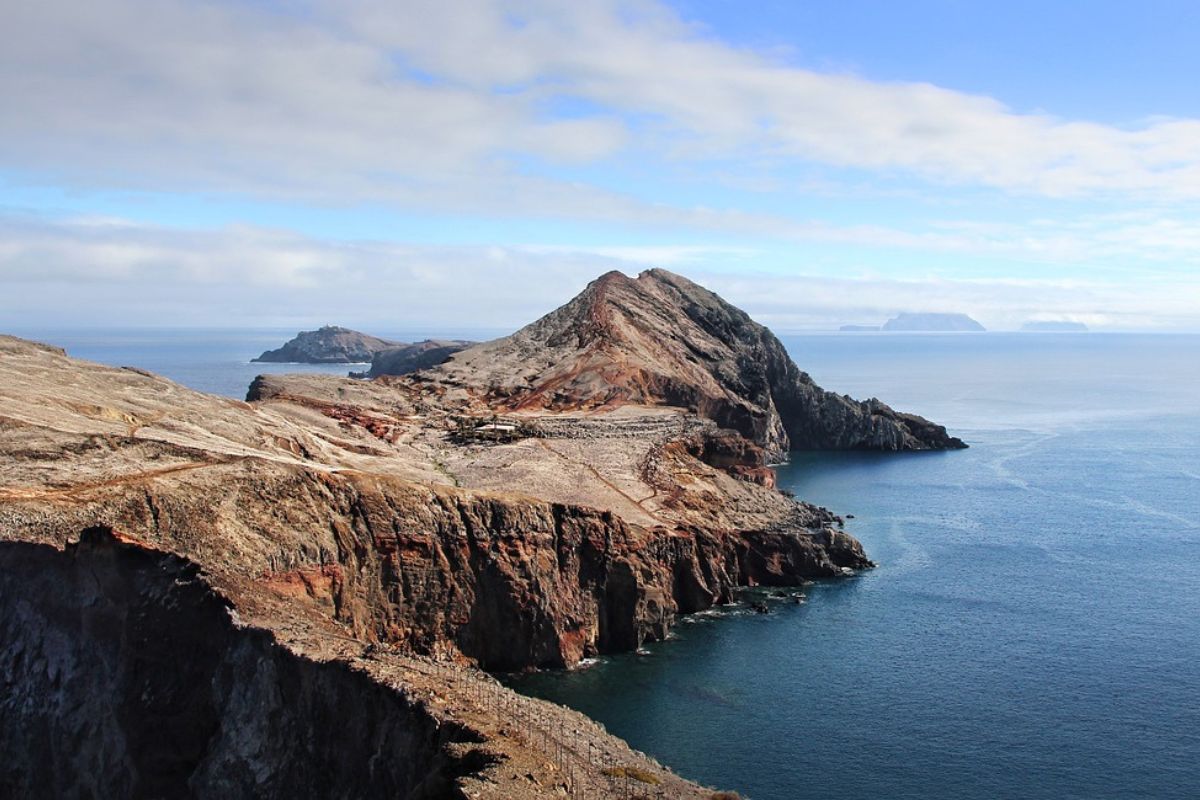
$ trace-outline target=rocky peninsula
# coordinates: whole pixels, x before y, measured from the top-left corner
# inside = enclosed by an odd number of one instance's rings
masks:
[[[148,373],[74,360],[58,349],[0,336],[0,677],[3,681],[0,784],[9,794],[286,796],[294,793],[425,798],[712,797],[568,709],[514,695],[486,672],[572,665],[588,655],[629,650],[665,636],[676,617],[732,600],[739,586],[792,586],[873,566],[839,516],[776,491],[770,463],[801,448],[938,449],[966,446],[929,420],[822,390],[796,367],[773,334],[709,291],[671,273],[653,269],[635,278],[609,272],[565,306],[506,338],[465,348],[443,363],[408,375],[363,381],[316,375],[259,377],[243,403],[199,393]]]

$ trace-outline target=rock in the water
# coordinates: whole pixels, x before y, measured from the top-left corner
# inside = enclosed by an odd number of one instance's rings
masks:
[[[325,326],[313,331],[303,331],[278,349],[266,351],[251,361],[267,363],[310,363],[314,364],[363,363],[372,361],[375,354],[385,349],[403,346],[403,343],[386,340],[338,326]]]
[[[959,313],[902,313],[887,321],[882,327],[882,331],[905,332],[981,332],[986,330],[982,325],[967,315]]]

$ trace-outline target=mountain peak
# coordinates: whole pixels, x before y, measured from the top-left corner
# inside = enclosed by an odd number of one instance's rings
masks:
[[[565,305],[507,337],[468,348],[424,376],[428,379],[467,389],[501,410],[605,410],[624,405],[664,405],[684,408],[738,432],[765,449],[771,457],[782,458],[789,448],[927,449],[964,446],[941,428],[919,417],[899,414],[880,402],[859,403],[820,389],[794,364],[777,338],[750,316],[702,286],[667,270],[649,269],[632,278],[616,270],[603,274]]]

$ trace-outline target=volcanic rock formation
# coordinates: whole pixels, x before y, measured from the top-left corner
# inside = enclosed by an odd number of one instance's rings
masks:
[[[789,449],[844,449],[917,450],[957,448],[966,446],[939,426],[917,416],[897,412],[878,400],[859,401],[823,390],[795,365],[778,339],[767,329],[707,289],[670,272],[654,268],[632,279],[615,270],[600,277],[569,303],[506,338],[470,347],[421,377],[450,388],[484,392],[488,403],[511,411],[584,409],[602,410],[630,404],[681,407],[735,431],[762,447],[769,460],[782,460]]]
[[[370,362],[377,352],[406,345],[379,338],[338,326],[325,326],[313,331],[302,331],[278,349],[266,351],[251,361],[269,363],[296,363],[329,364]]]
[[[327,795],[496,798],[629,795],[635,773],[641,797],[700,798],[708,795],[566,709],[513,695],[475,667],[497,670],[573,665],[587,655],[631,649],[664,636],[677,616],[730,601],[741,585],[787,586],[872,566],[839,517],[776,491],[769,463],[791,444],[899,449],[956,445],[941,427],[870,400],[862,404],[821,390],[793,365],[774,336],[710,293],[670,273],[654,271],[636,279],[606,275],[571,303],[507,339],[470,348],[424,373],[366,381],[315,375],[259,377],[244,402],[201,394],[147,373],[72,360],[55,348],[0,336],[0,701],[0,794],[293,796],[297,791]]]
[[[475,343],[463,340],[430,340],[432,339],[388,348],[375,353],[369,370],[364,377],[374,378],[387,375],[398,376],[435,366],[445,361],[449,356]],[[352,373],[352,378],[360,375]]]

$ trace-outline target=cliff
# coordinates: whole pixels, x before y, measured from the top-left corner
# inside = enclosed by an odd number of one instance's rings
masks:
[[[822,391],[793,365],[776,338],[737,309],[680,277],[654,270],[634,280],[610,273],[566,306],[505,340],[469,348],[423,373],[365,381],[315,375],[259,376],[243,402],[205,395],[148,373],[76,361],[58,349],[0,336],[0,677],[0,740],[6,749],[0,788],[5,794],[288,796],[295,795],[514,798],[563,796],[698,798],[710,796],[567,709],[513,695],[481,671],[570,666],[593,654],[627,651],[666,636],[676,617],[732,600],[738,586],[790,586],[873,566],[838,516],[777,492],[768,460],[790,444],[898,449],[953,445],[943,429],[925,420]]]
[[[278,349],[266,351],[251,361],[270,363],[310,363],[315,364],[362,363],[371,361],[376,353],[403,344],[375,337],[338,326],[325,326],[313,331],[302,331]]]
[[[679,409],[623,409],[601,418],[566,414],[537,416],[537,436],[483,444],[437,393],[387,379],[372,383],[316,376],[261,378],[250,404],[204,395],[146,373],[74,361],[55,349],[0,336],[0,562],[0,616],[6,625],[0,657],[8,690],[0,705],[5,731],[37,731],[27,742],[10,741],[2,788],[27,795],[32,787],[107,795],[195,792],[282,797],[304,783],[356,795],[550,797],[563,785],[591,786],[598,796],[617,794],[625,770],[654,777],[646,796],[700,797],[706,794],[563,709],[516,698],[465,664],[497,669],[572,665],[585,655],[626,650],[665,636],[676,616],[727,601],[741,584],[784,585],[870,566],[860,547],[829,512],[792,501],[772,489],[753,445]],[[362,748],[339,747],[327,732],[344,727],[338,708],[372,730]],[[280,743],[254,726],[263,707],[287,734]],[[110,653],[98,670],[83,655],[95,651]],[[590,754],[606,752],[605,773]],[[513,728],[514,708],[528,727]],[[98,526],[116,533],[83,535]]]
[[[981,332],[986,330],[982,325],[965,314],[957,313],[902,313],[882,325],[882,331],[905,332]]]
[[[615,271],[598,278],[569,303],[506,338],[477,345],[452,356],[448,362],[416,377],[472,396],[481,393],[487,404],[509,410],[604,410],[626,405],[661,405],[684,408],[741,434],[762,448],[768,460],[782,460],[789,449],[854,449],[913,450],[959,448],[966,445],[926,419],[895,411],[879,400],[859,401],[821,389],[795,365],[778,339],[767,329],[713,293],[680,276],[658,269],[641,273],[635,280]]]

